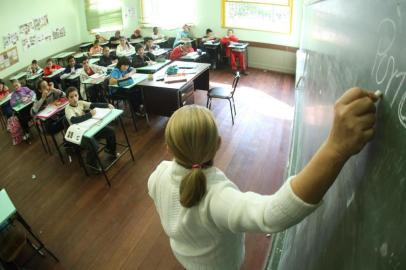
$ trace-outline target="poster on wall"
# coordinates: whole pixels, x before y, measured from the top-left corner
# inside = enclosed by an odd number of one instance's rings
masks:
[[[31,21],[30,22],[23,24],[19,26],[19,34],[22,35],[29,35],[34,33],[34,23],[35,22]]]
[[[13,33],[8,33],[7,36],[3,36],[3,45],[4,49],[7,49],[16,46],[17,43],[19,39],[17,31]]]
[[[17,47],[14,47],[10,49],[0,53],[0,71],[5,69],[17,63],[18,63],[18,56]]]
[[[56,28],[56,29],[52,31],[52,35],[54,40],[57,39],[58,39],[65,36],[66,35],[65,28],[66,27],[62,27],[60,28]]]
[[[39,31],[43,28],[48,25],[48,19],[47,15],[44,15],[44,16],[37,18],[36,17],[33,21],[34,25],[34,29],[37,31]]]
[[[136,9],[132,7],[126,7],[128,8],[124,8],[124,18],[126,19],[135,18],[136,13]]]

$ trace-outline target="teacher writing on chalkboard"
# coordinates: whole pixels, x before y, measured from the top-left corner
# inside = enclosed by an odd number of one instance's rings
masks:
[[[358,88],[351,88],[336,103],[334,109],[334,121],[328,137],[304,169],[297,175],[290,178],[275,194],[266,196],[251,192],[241,192],[220,170],[213,166],[213,161],[221,142],[213,115],[208,109],[196,105],[183,107],[174,113],[166,126],[165,137],[168,148],[174,157],[174,161],[163,161],[150,176],[148,183],[149,193],[157,208],[164,230],[169,237],[172,250],[179,262],[188,270],[199,269],[209,269],[234,270],[240,268],[244,260],[244,232],[259,232],[272,233],[283,230],[299,222],[316,208],[346,162],[351,156],[359,152],[374,135],[375,109],[374,103],[379,98],[368,91]]]

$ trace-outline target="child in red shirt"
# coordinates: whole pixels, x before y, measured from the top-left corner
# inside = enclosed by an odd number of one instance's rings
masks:
[[[238,42],[239,40],[237,36],[235,36],[232,29],[228,29],[227,34],[228,35],[220,39],[222,45],[226,47],[225,54],[226,52],[226,57],[230,57],[230,61],[232,70],[235,73],[237,70],[236,58],[238,58],[241,71],[242,74],[247,75],[245,64],[245,59],[244,54],[243,52],[233,51],[232,49],[228,47],[232,42]]]
[[[4,81],[0,79],[0,100],[7,97],[10,94],[9,89],[5,84]],[[1,110],[3,114],[6,118],[8,118],[12,116],[12,109],[9,102],[5,102],[1,107]]]
[[[48,76],[52,74],[55,71],[63,67],[59,66],[61,65],[55,64],[53,63],[52,59],[48,59],[46,62],[46,66],[44,68],[43,72],[44,76]]]
[[[173,49],[170,55],[170,59],[173,60],[175,60],[181,57],[186,55],[191,52],[194,52],[194,50],[192,47],[190,42],[183,42],[178,46]]]

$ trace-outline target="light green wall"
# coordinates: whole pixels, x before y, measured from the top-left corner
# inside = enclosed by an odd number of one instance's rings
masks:
[[[15,0],[1,0],[1,5],[0,44],[1,51],[3,51],[3,37],[9,33],[19,31],[19,25],[26,23],[30,20],[44,15],[48,15],[49,23],[47,27],[42,29],[38,33],[65,26],[66,36],[49,42],[44,42],[26,51],[24,50],[20,41],[18,41],[17,50],[18,48],[19,61],[18,63],[0,72],[0,78],[4,78],[9,75],[29,65],[32,59],[42,59],[55,54],[67,48],[71,47],[80,43],[81,39],[79,28],[81,27],[77,14],[79,7],[79,0]]]

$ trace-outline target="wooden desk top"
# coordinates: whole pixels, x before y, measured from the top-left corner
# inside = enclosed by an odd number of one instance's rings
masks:
[[[211,64],[203,63],[194,63],[196,66],[195,71],[196,69],[196,73],[192,74],[186,74],[187,81],[185,82],[171,83],[166,83],[163,81],[156,81],[157,78],[162,78],[166,75],[166,70],[171,66],[176,65],[181,66],[185,64],[185,62],[179,61],[175,61],[168,65],[166,66],[157,72],[153,75],[154,80],[145,80],[137,84],[140,86],[155,87],[173,89],[181,89],[181,88],[192,80],[193,80],[197,77],[204,72],[209,69],[210,65]]]

